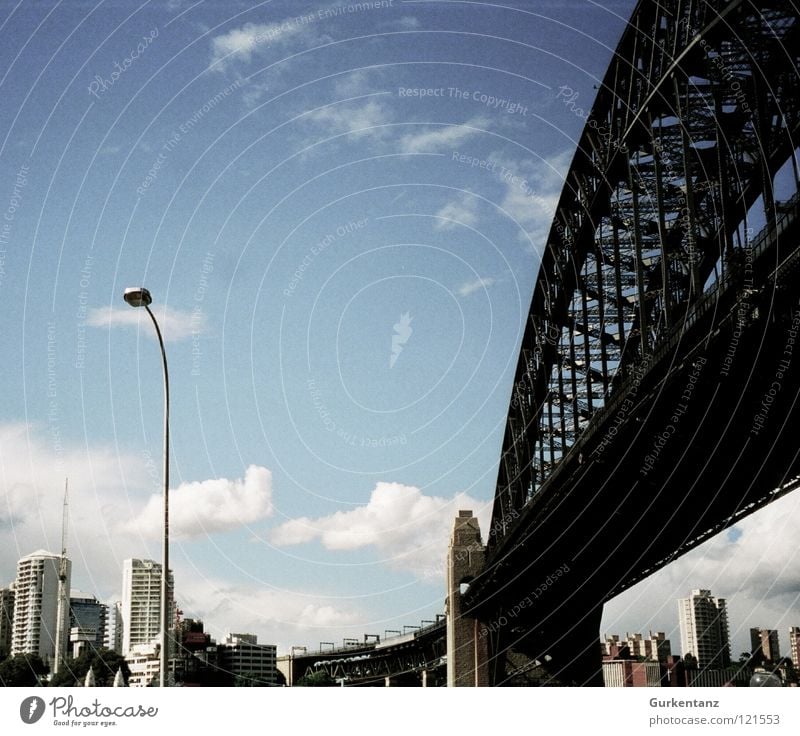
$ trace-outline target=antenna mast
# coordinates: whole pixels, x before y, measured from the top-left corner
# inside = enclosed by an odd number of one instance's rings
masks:
[[[61,554],[59,565],[58,605],[57,614],[54,668],[54,674],[60,671],[67,648],[66,633],[67,635],[66,621],[68,614],[67,565],[68,506],[68,478],[66,477],[62,516]]]

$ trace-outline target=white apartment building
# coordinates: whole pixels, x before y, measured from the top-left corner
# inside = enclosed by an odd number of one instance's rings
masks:
[[[682,650],[682,656],[689,654],[696,658],[699,669],[723,669],[731,664],[729,631],[726,604],[724,599],[712,596],[710,590],[702,589],[693,589],[689,598],[678,600]]]
[[[18,560],[16,579],[14,583],[14,612],[12,628],[11,654],[36,654],[47,664],[51,664],[55,656],[58,609],[60,556],[43,550],[38,550]],[[69,628],[69,606],[65,605],[62,612],[64,637],[62,654],[65,655]],[[66,560],[66,590],[69,591],[71,575],[71,562]]]
[[[121,654],[123,653],[123,635],[122,612],[122,601],[116,601],[109,605],[106,633],[105,646],[109,649]]]
[[[136,646],[147,646],[158,642],[160,632],[161,610],[161,582],[162,564],[150,560],[132,558],[124,561],[123,566],[122,602],[121,610],[123,634],[122,639],[122,654],[127,657]],[[173,573],[169,572],[169,586],[170,610],[172,610],[173,588]],[[171,628],[172,620],[168,624]]]

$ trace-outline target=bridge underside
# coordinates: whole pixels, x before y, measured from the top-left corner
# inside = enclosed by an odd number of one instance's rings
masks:
[[[492,644],[494,683],[502,684],[514,674],[507,655],[512,652],[540,662],[551,684],[602,685],[599,629],[603,603],[726,527],[794,487],[793,481],[800,473],[800,401],[800,301],[796,226],[784,232],[775,250],[790,254],[776,271],[774,259],[754,266],[771,272],[762,290],[732,289],[725,299],[715,300],[688,330],[675,331],[680,349],[666,350],[659,356],[664,366],[650,365],[639,381],[635,379],[586,438],[577,456],[569,456],[560,469],[557,490],[544,494],[521,513],[519,540],[494,558],[481,583],[494,593],[480,604],[480,616]]]
[[[493,684],[602,685],[599,628],[603,603],[711,536],[793,488],[800,473],[797,396],[800,385],[800,290],[797,285],[800,100],[798,93],[800,17],[792,4],[774,2],[643,0],[636,7],[600,88],[566,180],[542,257],[511,396],[484,570],[462,598],[466,613],[478,617],[489,640]]]

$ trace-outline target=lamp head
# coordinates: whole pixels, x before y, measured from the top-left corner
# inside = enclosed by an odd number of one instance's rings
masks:
[[[150,293],[145,287],[134,287],[130,288],[126,288],[124,292],[124,299],[131,307],[148,307],[152,302],[152,298]]]

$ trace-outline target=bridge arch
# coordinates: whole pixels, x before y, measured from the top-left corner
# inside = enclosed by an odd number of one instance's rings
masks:
[[[495,618],[561,564],[573,563],[568,602],[559,596],[534,607],[527,621],[508,629],[494,646],[502,650],[525,639],[536,656],[562,649],[561,662],[591,649],[589,633],[565,655],[565,639],[598,624],[597,606],[739,518],[793,488],[800,473],[788,429],[800,425],[792,402],[759,415],[758,404],[767,388],[752,376],[778,374],[780,387],[800,386],[799,356],[781,371],[781,356],[791,344],[797,295],[790,278],[799,265],[797,247],[800,20],[794,4],[738,0],[701,2],[641,0],[634,11],[597,94],[568,173],[543,250],[511,392],[484,572],[472,585],[463,603]],[[568,681],[596,678],[594,665],[570,667],[563,663]],[[751,474],[729,472],[745,456],[759,467]],[[667,522],[687,526],[671,539],[662,528]],[[592,610],[589,618],[567,612]],[[649,514],[659,520],[647,530]]]

